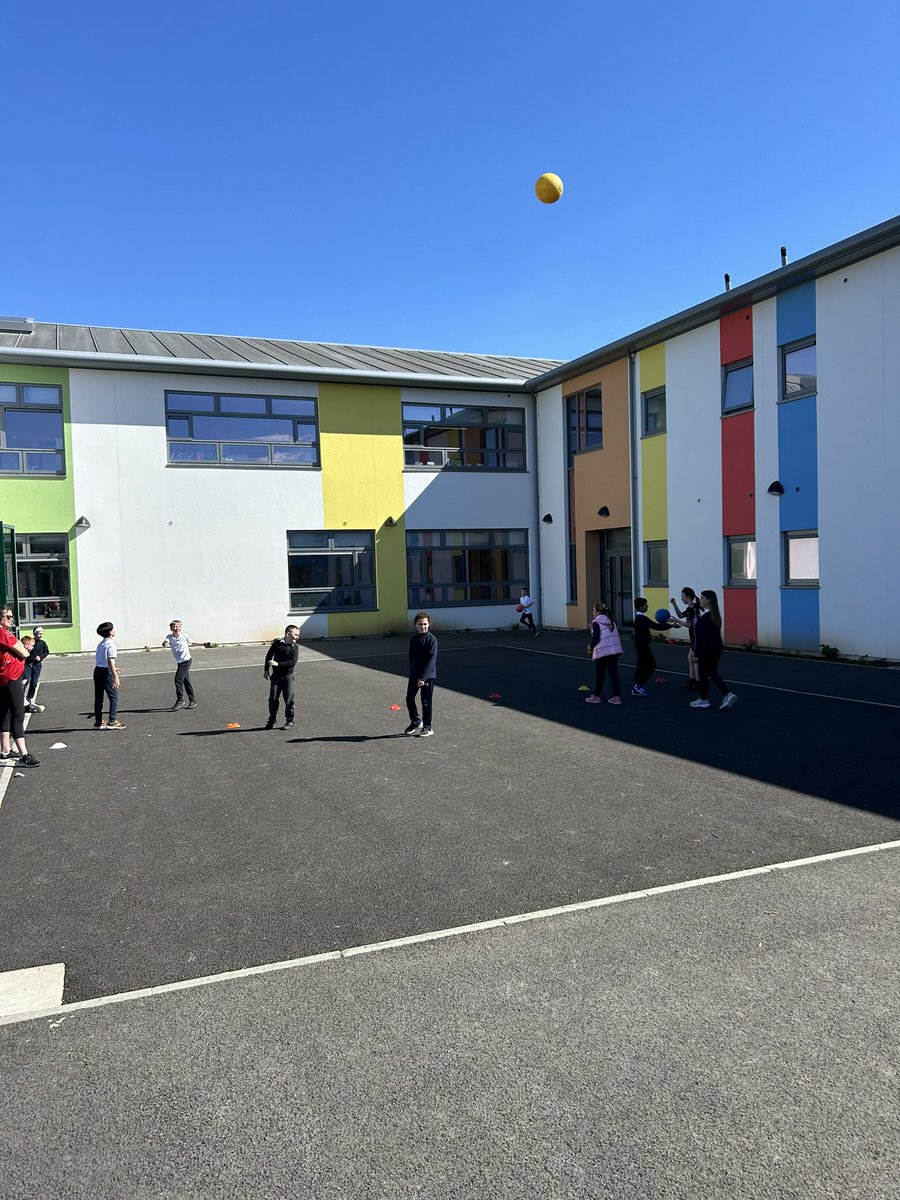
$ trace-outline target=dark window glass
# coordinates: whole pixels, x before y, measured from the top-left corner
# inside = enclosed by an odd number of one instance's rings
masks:
[[[744,364],[739,366],[728,366],[725,370],[722,407],[724,413],[753,407],[753,371],[752,364]]]
[[[16,384],[0,383],[0,404],[16,404]]]
[[[296,609],[372,608],[376,607],[374,548],[374,534],[369,531],[288,531],[288,575],[291,606]]]
[[[213,395],[201,394],[169,392],[166,396],[166,406],[169,411],[211,413],[215,411],[215,403]]]
[[[668,587],[668,551],[667,542],[650,542],[646,544],[647,568],[647,587]]]
[[[267,415],[267,401],[265,397],[231,396],[221,396],[219,406],[221,414]]]
[[[316,464],[317,458],[315,446],[285,446],[277,444],[273,447],[272,454],[274,463],[291,465]]]
[[[602,400],[600,388],[595,388],[586,392],[584,397],[585,415],[584,448],[597,447],[602,446]]]
[[[167,420],[167,432],[170,437],[179,438],[186,438],[190,436],[190,420],[185,417],[169,417]]]
[[[271,402],[273,415],[289,415],[311,417],[316,417],[316,403],[314,399],[292,398],[273,398]]]
[[[62,472],[62,455],[58,453],[47,453],[25,452],[25,469],[27,473],[51,473],[58,474]]]
[[[17,565],[17,579],[19,595],[19,620],[21,624],[33,625],[37,623],[50,624],[67,623],[71,617],[68,550],[68,540],[65,534],[18,535],[16,541]]]
[[[61,393],[59,388],[50,386],[32,385],[22,385],[22,402],[27,405],[36,405],[61,408]]]
[[[5,413],[6,443],[8,448],[63,450],[63,426],[61,413],[53,413],[7,409]]]
[[[0,471],[7,472],[19,472],[21,468],[20,459],[19,455],[15,453],[5,452],[0,452]]]
[[[644,393],[642,397],[643,403],[643,431],[645,436],[660,433],[666,431],[666,394],[665,389],[660,389],[650,392]]]
[[[784,380],[783,395],[786,400],[815,393],[817,387],[816,344],[810,344],[793,349],[784,349]]]
[[[441,418],[441,407],[411,404],[402,404],[402,415],[404,421],[428,422],[435,423],[440,422]]]

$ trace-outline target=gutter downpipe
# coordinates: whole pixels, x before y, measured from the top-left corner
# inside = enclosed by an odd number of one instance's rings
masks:
[[[538,586],[538,598],[540,625],[543,629],[545,623],[543,603],[544,586],[542,563],[542,532],[541,515],[540,454],[537,434],[538,416],[538,391],[532,391],[532,444],[534,448],[534,526],[536,535],[535,540],[535,567]]]
[[[642,562],[640,554],[640,542],[638,536],[638,507],[637,424],[638,414],[637,409],[635,352],[631,349],[628,353],[629,428],[629,436],[631,460],[631,536],[632,558],[632,597],[638,596],[642,589]]]

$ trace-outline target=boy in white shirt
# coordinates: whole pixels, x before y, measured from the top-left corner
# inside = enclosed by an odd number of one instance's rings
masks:
[[[192,641],[182,630],[182,622],[176,618],[170,624],[170,633],[166,635],[162,645],[164,649],[167,645],[171,649],[177,665],[174,680],[177,699],[169,711],[176,711],[184,707],[184,696],[186,691],[188,699],[187,709],[193,709],[197,707],[194,691],[190,677],[190,670],[192,659],[190,648]]]

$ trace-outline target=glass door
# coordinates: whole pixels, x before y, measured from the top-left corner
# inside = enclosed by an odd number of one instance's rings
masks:
[[[0,580],[0,603],[11,608],[16,615],[16,627],[19,622],[15,532],[14,528],[4,523],[0,523],[0,535],[2,541],[4,560],[4,568]]]

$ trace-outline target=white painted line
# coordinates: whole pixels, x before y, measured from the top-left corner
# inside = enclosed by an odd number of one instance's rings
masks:
[[[65,965],[60,963],[9,971],[0,973],[0,1018],[33,1012],[37,1009],[56,1008],[61,1005],[64,985]]]
[[[741,680],[729,675],[728,682],[738,688],[752,688],[775,691],[792,695],[804,696],[860,705],[900,710],[900,704],[895,704],[885,701],[875,701],[787,688]],[[560,657],[575,661],[585,661],[581,656],[543,650],[526,646],[505,645],[500,648],[553,657]],[[684,676],[684,672],[661,668],[657,668],[655,674],[661,675]],[[628,669],[633,669],[636,664],[622,661],[619,666]]]
[[[364,954],[435,941],[468,933],[511,927],[520,923],[590,910],[722,882],[770,874],[777,870],[785,870],[883,851],[900,849],[900,839],[893,841],[827,853],[803,859],[793,860],[626,893],[437,931],[273,963],[116,994],[56,1007],[23,1012],[10,1016],[0,1016],[0,1025],[48,1017],[65,1017],[74,1012],[191,989],[212,984],[282,971],[297,967],[355,957]]]

